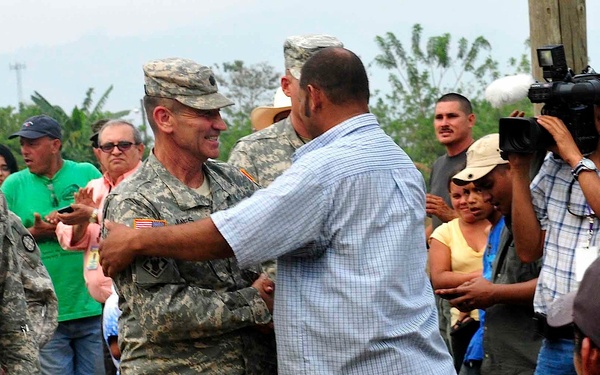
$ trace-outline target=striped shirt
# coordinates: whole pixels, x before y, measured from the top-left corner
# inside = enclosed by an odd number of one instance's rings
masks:
[[[422,177],[406,154],[382,131],[373,115],[364,114],[345,121],[296,151],[293,165],[270,185],[231,209],[211,214],[212,219],[233,250],[241,267],[276,258],[278,262],[274,315],[280,374],[454,374],[452,362],[439,333],[432,290],[425,271],[426,255],[424,225],[424,183]]]
[[[533,206],[542,230],[546,231],[545,235],[543,264],[536,289],[534,300],[534,311],[546,314],[550,303],[559,297],[578,288],[578,283],[575,278],[575,249],[581,246],[588,240],[589,220],[585,217],[588,213],[587,203],[579,184],[572,176],[570,166],[561,160],[555,159],[550,152],[537,175],[531,183],[531,190]],[[599,246],[599,221],[596,217],[593,224],[593,233],[591,245]],[[575,216],[566,209],[568,204]]]

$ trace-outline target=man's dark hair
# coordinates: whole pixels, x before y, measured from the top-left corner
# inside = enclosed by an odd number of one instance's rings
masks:
[[[457,93],[448,93],[441,96],[436,102],[436,104],[442,102],[459,102],[460,108],[465,114],[469,115],[473,113],[472,105],[469,99],[462,95]]]
[[[11,174],[14,173],[18,172],[18,168],[16,160],[13,154],[10,150],[9,148],[4,145],[0,144],[0,156],[4,157],[6,164],[9,169]]]
[[[301,71],[300,87],[304,90],[310,85],[322,90],[329,101],[336,105],[341,105],[351,103],[368,103],[370,95],[368,79],[366,71],[360,59],[352,52],[346,49],[337,47],[329,47],[321,50],[313,55],[304,65]]]

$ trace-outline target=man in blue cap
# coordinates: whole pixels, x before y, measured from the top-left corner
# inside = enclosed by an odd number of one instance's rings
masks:
[[[95,374],[104,372],[102,361],[101,305],[92,299],[87,290],[82,275],[83,254],[79,252],[68,252],[63,250],[56,240],[55,231],[56,225],[48,222],[44,218],[61,207],[70,205],[74,200],[73,194],[86,185],[88,181],[101,176],[98,170],[90,163],[78,163],[63,159],[61,155],[62,143],[62,131],[57,121],[47,115],[38,115],[25,120],[19,131],[11,135],[9,139],[20,137],[21,152],[27,168],[11,175],[5,181],[2,186],[9,208],[20,217],[24,225],[37,242],[41,251],[42,261],[50,274],[59,302],[59,326],[51,339],[40,351],[40,361],[43,374]]]

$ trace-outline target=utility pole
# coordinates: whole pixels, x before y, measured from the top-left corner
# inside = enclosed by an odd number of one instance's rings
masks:
[[[25,64],[21,63],[17,63],[13,64],[9,64],[10,71],[11,70],[16,70],[17,84],[18,101],[19,105],[23,103],[22,82],[22,80],[21,71],[25,69],[26,68]]]
[[[531,43],[532,69],[533,76],[539,81],[543,81],[542,71],[538,64],[536,49],[542,46],[552,44],[563,44],[565,51],[568,66],[577,74],[587,67],[588,63],[587,47],[586,0],[529,0],[530,39]]]

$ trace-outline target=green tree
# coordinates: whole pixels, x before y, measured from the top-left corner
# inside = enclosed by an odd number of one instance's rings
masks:
[[[41,112],[57,120],[62,127],[63,133],[63,144],[62,155],[67,159],[83,162],[89,162],[98,166],[97,161],[91,149],[89,138],[91,135],[91,124],[97,120],[104,118],[117,119],[129,113],[129,111],[110,112],[102,110],[113,88],[112,84],[101,96],[94,105],[93,94],[95,89],[91,88],[87,90],[83,101],[81,107],[75,106],[68,114],[64,109],[59,106],[51,104],[48,100],[39,93],[35,91],[31,98],[35,105],[39,108]]]
[[[435,101],[445,92],[458,92],[470,98],[474,106],[478,120],[473,134],[477,137],[497,131],[497,120],[511,112],[506,108],[494,109],[483,99],[483,93],[486,86],[501,75],[498,62],[491,56],[491,44],[481,35],[471,42],[461,37],[454,45],[449,32],[423,40],[423,30],[420,24],[415,24],[412,29],[411,40],[407,47],[391,32],[376,37],[375,41],[381,53],[377,55],[374,61],[375,65],[389,71],[388,79],[391,86],[390,92],[383,95],[376,93],[377,97],[371,110],[379,119],[383,129],[405,150],[428,179],[430,166],[436,158],[444,152],[444,148],[437,142],[432,124]],[[524,53],[519,59],[513,58],[507,62],[512,73],[529,71],[529,61]],[[531,106],[527,100],[527,107]]]
[[[219,90],[227,97],[232,100],[236,105],[222,109],[222,115],[228,127],[227,131],[222,133],[220,137],[220,160],[227,160],[231,149],[238,139],[251,133],[250,112],[259,105],[272,105],[272,100],[275,90],[279,85],[281,74],[277,73],[274,67],[265,62],[245,66],[244,61],[236,60],[214,66],[215,75],[220,86]]]
[[[18,109],[14,107],[10,106],[0,108],[0,140],[11,150],[15,157],[20,169],[25,167],[20,151],[20,145],[18,139],[9,140],[8,137],[19,130],[23,122],[28,118],[42,113],[41,109],[37,106],[32,104],[25,104],[21,103]]]

